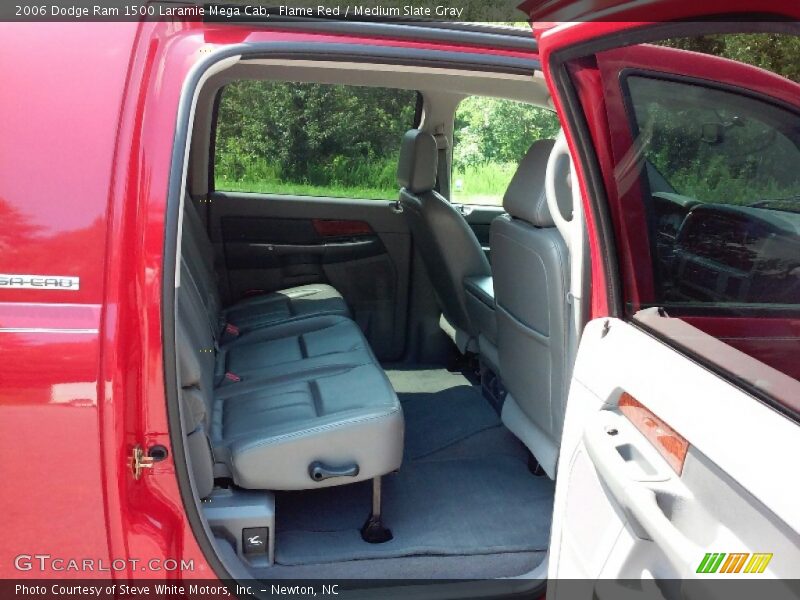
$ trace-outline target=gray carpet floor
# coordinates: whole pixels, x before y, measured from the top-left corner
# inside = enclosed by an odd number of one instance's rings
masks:
[[[368,544],[362,540],[359,531],[364,522],[370,499],[370,484],[354,485],[339,489],[333,488],[281,497],[277,506],[276,561],[282,564],[298,564],[419,555],[461,555],[542,550],[546,548],[549,532],[549,519],[540,519],[552,502],[552,486],[548,480],[526,475],[526,467],[515,458],[504,456],[465,460],[420,461],[407,464],[397,473],[385,479],[384,522],[394,533],[394,540],[380,544]]]
[[[462,384],[433,393],[417,392],[400,394],[406,424],[405,454],[406,459],[417,460],[433,455],[444,449],[467,439],[479,432],[499,426],[500,422],[496,412],[481,396],[479,391],[472,386]]]
[[[451,556],[410,556],[390,558],[358,560],[316,564],[286,566],[277,563],[271,567],[257,570],[254,576],[265,580],[282,579],[300,580],[311,579],[393,579],[404,580],[427,579],[447,580],[468,579],[490,579],[508,577],[517,577],[528,572],[541,563],[545,556],[545,552],[506,553]]]
[[[496,413],[465,377],[442,369],[420,368],[411,370],[389,369],[388,374],[403,404],[406,422],[406,456],[399,472],[384,477],[384,522],[392,531],[395,539],[383,544],[366,544],[358,534],[370,507],[370,482],[311,491],[278,493],[277,499],[276,565],[269,570],[269,577],[305,577],[307,572],[327,564],[325,571],[364,577],[491,577],[519,575],[533,568],[541,559],[548,543],[554,485],[548,478],[532,476],[527,469],[526,454],[517,440],[502,426]]]

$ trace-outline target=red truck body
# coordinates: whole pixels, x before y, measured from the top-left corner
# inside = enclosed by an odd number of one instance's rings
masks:
[[[206,53],[227,44],[262,41],[351,42],[456,51],[474,48],[406,41],[272,31],[189,22],[47,23],[6,25],[0,37],[0,59],[6,79],[2,139],[0,146],[0,218],[6,227],[0,237],[4,273],[40,273],[79,278],[79,290],[0,289],[0,454],[7,459],[3,472],[16,489],[3,494],[8,523],[0,549],[0,577],[109,577],[108,568],[119,578],[175,576],[161,560],[193,561],[192,578],[213,577],[188,525],[171,459],[159,463],[138,482],[131,476],[131,454],[134,446],[170,445],[164,389],[161,307],[165,214],[176,119],[182,85],[193,65]],[[96,569],[71,568],[67,561],[36,562],[25,557],[51,553],[57,547],[61,556],[93,559]],[[486,52],[531,57],[526,53],[486,48]]]

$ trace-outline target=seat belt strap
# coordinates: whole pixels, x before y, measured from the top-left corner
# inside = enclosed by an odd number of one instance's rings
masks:
[[[437,189],[438,193],[448,200],[450,200],[450,171],[448,161],[448,153],[449,145],[446,136],[442,133],[436,133],[434,136],[437,146]]]

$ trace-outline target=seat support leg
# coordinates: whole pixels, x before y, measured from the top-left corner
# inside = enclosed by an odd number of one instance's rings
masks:
[[[362,539],[367,542],[375,544],[387,542],[393,538],[391,531],[383,525],[381,516],[382,494],[382,480],[379,475],[372,480],[373,485],[372,490],[372,507],[371,512],[361,530]]]
[[[541,477],[546,475],[544,470],[538,461],[532,453],[528,449],[528,469],[534,476]]]

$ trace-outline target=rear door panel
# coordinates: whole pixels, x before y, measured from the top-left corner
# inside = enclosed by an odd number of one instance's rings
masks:
[[[273,291],[310,283],[328,283],[340,291],[351,308],[355,319],[365,332],[377,356],[383,360],[398,359],[404,352],[411,240],[403,215],[394,210],[394,203],[388,201],[286,196],[219,192],[210,195],[209,212],[210,234],[215,246],[218,267],[225,285],[227,301],[233,302],[247,295]]]

